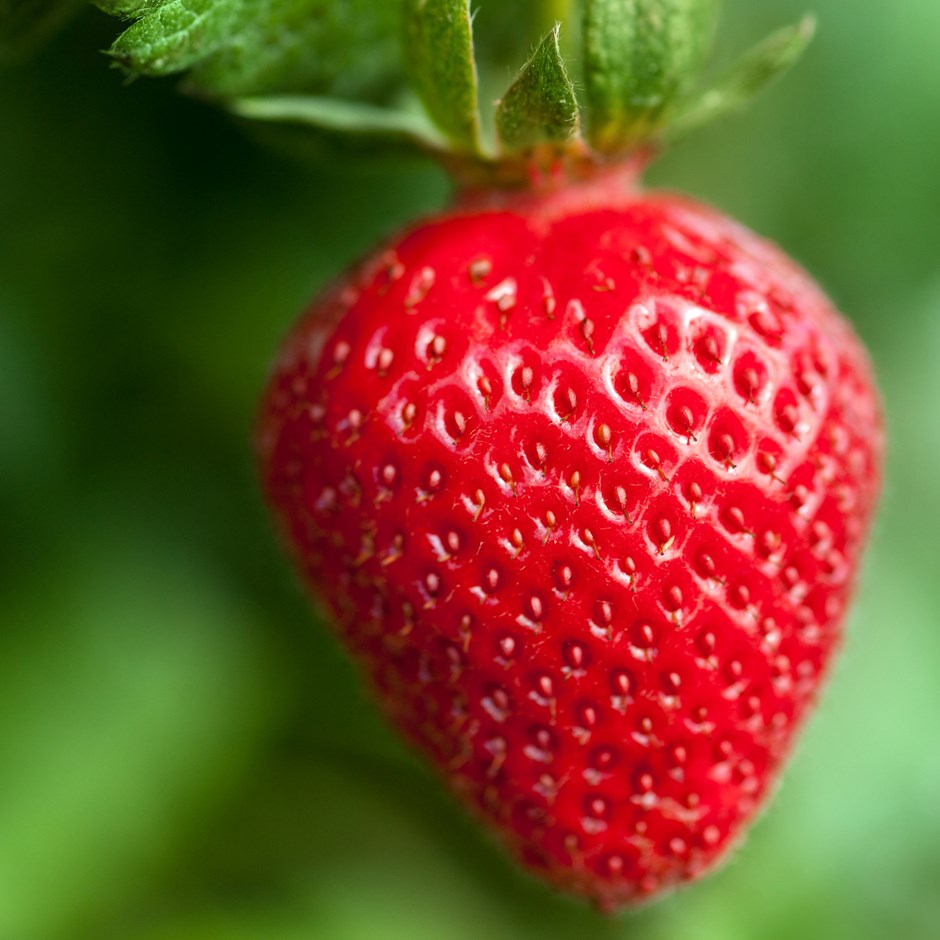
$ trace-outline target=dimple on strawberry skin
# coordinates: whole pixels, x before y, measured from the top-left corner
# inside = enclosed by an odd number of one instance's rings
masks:
[[[727,854],[770,793],[836,652],[879,488],[883,444],[879,402],[868,359],[853,331],[807,275],[780,251],[715,211],[682,197],[642,189],[641,166],[662,142],[736,105],[769,75],[788,65],[809,38],[806,23],[770,38],[710,91],[695,92],[691,81],[712,4],[586,2],[583,22],[587,140],[581,139],[581,112],[561,57],[557,26],[539,45],[496,111],[499,150],[488,154],[480,143],[472,52],[466,4],[445,0],[406,4],[416,88],[447,146],[423,138],[453,172],[461,189],[455,208],[417,224],[374,252],[316,301],[283,345],[262,408],[258,444],[265,490],[304,582],[332,620],[390,719],[428,758],[453,789],[534,873],[611,911],[700,876]],[[625,24],[615,15],[637,6],[656,13]],[[624,77],[622,60],[654,66]],[[445,72],[434,51],[450,50]]]

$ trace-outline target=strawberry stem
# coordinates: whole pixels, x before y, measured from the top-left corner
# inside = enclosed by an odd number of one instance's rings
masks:
[[[534,213],[540,205],[550,212],[562,209],[569,201],[581,205],[595,204],[599,206],[615,204],[634,197],[639,191],[643,174],[655,154],[651,149],[636,150],[627,158],[604,162],[585,147],[579,160],[569,153],[560,156],[553,162],[514,164],[519,174],[515,185],[505,185],[505,178],[499,181],[504,185],[494,185],[493,178],[485,173],[478,178],[451,173],[458,183],[454,200],[455,208],[467,210],[490,210],[510,207],[525,208]],[[486,166],[487,170],[506,169],[506,161]]]

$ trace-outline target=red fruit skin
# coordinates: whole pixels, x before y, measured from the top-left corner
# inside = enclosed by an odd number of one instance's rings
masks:
[[[558,887],[589,897],[607,910],[639,901],[703,873],[726,853],[770,791],[837,647],[879,486],[883,423],[868,361],[855,335],[809,278],[776,249],[714,211],[672,194],[644,193],[605,181],[547,196],[506,197],[423,221],[371,257],[314,303],[283,346],[263,405],[259,439],[264,486],[304,582],[326,609],[392,720],[531,870]]]

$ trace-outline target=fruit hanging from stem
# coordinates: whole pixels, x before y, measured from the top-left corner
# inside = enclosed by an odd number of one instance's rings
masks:
[[[415,0],[407,5],[407,40],[415,86],[438,130],[420,139],[450,166],[461,186],[455,207],[391,239],[315,301],[281,350],[263,405],[258,442],[265,489],[304,581],[332,619],[389,717],[531,871],[610,910],[697,877],[725,857],[771,791],[837,649],[879,486],[882,443],[879,404],[867,356],[848,325],[804,272],[775,248],[720,214],[679,196],[643,190],[642,164],[662,142],[738,104],[749,90],[788,63],[809,39],[806,23],[770,39],[709,91],[695,91],[693,75],[706,49],[714,3],[676,0],[587,0],[583,22],[586,105],[582,114],[561,56],[558,27],[543,38],[496,110],[497,146],[486,150],[476,107],[476,77],[467,4],[456,0]]]

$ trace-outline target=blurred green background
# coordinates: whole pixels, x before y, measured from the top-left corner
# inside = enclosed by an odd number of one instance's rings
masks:
[[[222,114],[177,94],[171,81],[124,84],[100,53],[116,35],[116,21],[88,9],[30,61],[0,72],[0,940],[322,940],[576,938],[824,940],[940,937],[940,485],[940,3],[814,0],[822,28],[804,63],[745,116],[710,129],[661,161],[651,180],[702,196],[779,242],[813,271],[852,319],[873,352],[887,404],[891,446],[886,494],[844,655],[774,803],[730,864],[712,877],[640,912],[609,921],[519,875],[380,723],[325,629],[312,618],[275,544],[256,490],[249,439],[255,401],[276,342],[319,284],[385,233],[446,200],[446,183],[430,165],[359,168],[301,164],[260,146]],[[728,2],[723,43],[737,49],[804,11],[804,0]],[[502,0],[479,1],[478,27]]]

